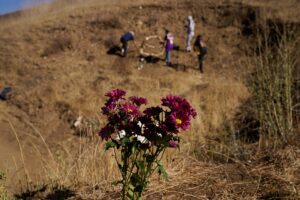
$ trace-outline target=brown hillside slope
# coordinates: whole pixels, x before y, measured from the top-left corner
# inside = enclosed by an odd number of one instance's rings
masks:
[[[9,101],[0,101],[0,168],[7,172],[9,178],[7,183],[11,192],[16,192],[16,182],[27,174],[33,182],[43,179],[41,172],[46,160],[60,155],[51,155],[62,149],[68,153],[74,149],[76,145],[82,142],[73,126],[78,116],[83,116],[89,127],[83,134],[91,135],[105,123],[100,115],[100,107],[105,102],[104,94],[112,88],[122,88],[131,95],[146,96],[152,104],[157,104],[162,96],[169,94],[181,95],[191,102],[199,114],[191,130],[184,135],[184,143],[180,154],[176,154],[179,161],[185,156],[191,158],[184,160],[183,170],[177,170],[176,163],[169,162],[170,171],[174,169],[174,183],[170,187],[166,186],[157,193],[152,190],[148,190],[148,198],[166,199],[203,199],[208,198],[221,199],[225,188],[224,199],[232,199],[231,190],[236,189],[241,198],[249,199],[263,195],[264,186],[260,188],[259,178],[251,175],[261,168],[250,169],[243,164],[240,172],[234,172],[234,168],[241,165],[219,166],[190,161],[198,158],[206,137],[214,138],[222,128],[226,119],[230,123],[242,103],[249,97],[245,77],[247,73],[245,52],[249,42],[244,32],[245,26],[244,22],[248,20],[251,13],[260,13],[262,18],[278,20],[299,24],[300,20],[298,15],[299,1],[291,0],[278,4],[273,1],[225,1],[185,0],[155,1],[141,0],[137,1],[121,0],[102,1],[88,0],[83,3],[79,1],[59,1],[22,12],[15,16],[0,17],[0,87],[7,85],[12,87],[12,95]],[[134,30],[137,36],[137,43],[141,43],[147,35],[163,35],[165,27],[175,34],[175,43],[184,49],[185,39],[184,24],[186,17],[191,14],[195,17],[196,25],[196,33],[203,33],[209,52],[205,61],[205,75],[198,74],[196,54],[188,54],[183,51],[173,51],[172,58],[174,63],[187,66],[184,72],[183,67],[175,68],[166,67],[163,61],[153,64],[146,64],[142,70],[138,70],[138,52],[132,45],[127,59],[106,54],[109,45],[117,43],[123,31]],[[100,199],[109,199],[116,195],[110,187],[105,193],[106,186],[101,189]],[[116,177],[115,171],[111,170],[96,180],[110,181]],[[95,198],[95,191],[86,191],[80,187],[82,183],[78,183],[79,194],[84,193],[86,199]],[[194,173],[194,178],[184,180],[189,187],[177,184],[182,177],[192,177]],[[264,187],[272,183],[273,174],[267,174]],[[285,187],[291,190],[299,190],[299,182],[295,185]],[[205,188],[212,188],[212,192],[198,189],[200,184]],[[203,174],[191,170],[194,169],[204,170]],[[281,182],[273,187],[275,191],[280,187]],[[248,187],[250,188],[247,194],[242,193]],[[245,179],[247,183],[236,186]],[[159,184],[155,183],[151,188],[156,188]],[[34,198],[48,198],[42,195]],[[245,177],[235,178],[239,176],[246,173]],[[226,173],[234,173],[233,178]],[[20,156],[20,147],[24,154]],[[177,193],[182,188],[182,194]],[[293,181],[300,181],[291,177]]]

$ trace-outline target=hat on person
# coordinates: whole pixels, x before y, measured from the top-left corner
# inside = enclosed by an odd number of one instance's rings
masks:
[[[188,16],[188,20],[193,20],[192,16],[190,16],[192,15]]]
[[[135,36],[134,32],[132,31],[129,32],[134,36]]]

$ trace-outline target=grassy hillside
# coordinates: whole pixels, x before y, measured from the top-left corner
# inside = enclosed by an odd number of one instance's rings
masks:
[[[146,96],[152,105],[158,104],[161,97],[170,94],[179,95],[187,99],[196,109],[198,116],[190,130],[183,134],[183,142],[180,152],[171,150],[167,152],[165,162],[171,178],[171,182],[161,182],[156,177],[146,193],[146,199],[279,199],[284,198],[297,199],[300,190],[299,169],[299,145],[291,144],[271,155],[259,150],[259,142],[257,138],[250,142],[239,140],[236,135],[240,130],[240,123],[247,122],[247,110],[251,96],[248,86],[248,79],[253,70],[252,60],[257,56],[252,52],[256,47],[255,38],[256,28],[263,28],[259,24],[293,25],[298,34],[300,21],[297,11],[300,6],[298,1],[292,0],[278,3],[277,1],[206,1],[188,0],[180,1],[142,0],[136,1],[102,0],[70,1],[66,0],[40,6],[13,14],[0,17],[0,89],[7,85],[12,87],[12,96],[6,101],[0,101],[0,169],[7,174],[6,185],[10,195],[22,199],[117,199],[119,189],[109,184],[119,176],[109,153],[104,153],[102,141],[97,137],[97,132],[105,122],[99,111],[105,100],[104,93],[116,87],[127,91],[129,95]],[[177,68],[167,67],[162,60],[155,64],[147,63],[142,70],[138,70],[139,62],[139,51],[130,45],[128,58],[106,54],[108,48],[119,42],[119,38],[123,32],[133,30],[137,34],[136,42],[141,43],[146,36],[155,35],[163,37],[166,27],[173,33],[180,50],[172,52],[172,62],[179,64]],[[204,74],[198,73],[196,53],[184,53],[185,39],[184,25],[187,15],[193,15],[196,22],[196,34],[201,33],[208,47],[208,52],[205,62]],[[73,126],[79,116],[83,116],[83,125],[78,129]],[[295,130],[299,131],[299,113],[297,110],[295,121]],[[299,93],[295,89],[295,102],[299,102]],[[295,74],[299,73],[299,65],[296,66]],[[295,80],[299,79],[299,75],[295,75]]]

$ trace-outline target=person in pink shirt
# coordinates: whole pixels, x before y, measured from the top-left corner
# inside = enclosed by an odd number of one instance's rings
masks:
[[[173,50],[174,44],[174,38],[172,34],[172,33],[169,32],[169,30],[166,30],[166,34],[164,39],[165,43],[164,41],[165,53],[165,59],[166,65],[170,66],[171,64],[171,51]]]

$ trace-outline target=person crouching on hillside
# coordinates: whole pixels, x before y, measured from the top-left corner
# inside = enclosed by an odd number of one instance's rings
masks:
[[[127,55],[128,47],[128,43],[129,41],[133,41],[133,42],[136,47],[135,41],[134,43],[135,36],[134,32],[127,32],[125,33],[124,33],[120,39],[121,44],[122,42],[121,52],[123,57],[126,57]]]
[[[201,73],[204,73],[203,68],[203,63],[205,54],[206,56],[207,51],[206,46],[204,42],[202,42],[202,38],[201,35],[198,35],[195,41],[194,46],[194,52],[195,50],[198,54],[198,61],[199,69]]]
[[[188,16],[187,20],[187,24],[186,29],[187,27],[187,34],[186,47],[186,51],[189,52],[191,51],[191,42],[194,35],[195,25],[195,23],[192,17],[193,16]]]
[[[167,66],[171,66],[171,52],[173,49],[174,38],[172,34],[167,30],[166,29],[166,34],[164,40],[165,54],[165,58],[166,64]]]

